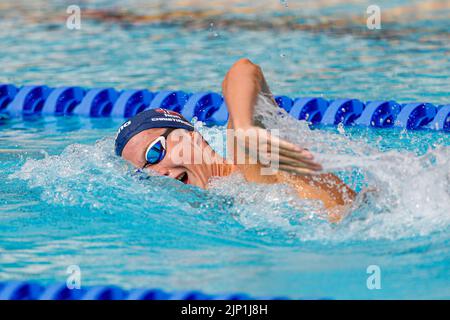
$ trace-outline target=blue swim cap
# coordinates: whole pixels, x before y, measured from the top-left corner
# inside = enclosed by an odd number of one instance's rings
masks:
[[[130,139],[142,131],[154,128],[178,128],[190,131],[194,131],[194,126],[180,114],[176,112],[160,108],[143,111],[137,114],[120,126],[117,132],[115,140],[115,151],[116,155],[121,156],[123,149]]]

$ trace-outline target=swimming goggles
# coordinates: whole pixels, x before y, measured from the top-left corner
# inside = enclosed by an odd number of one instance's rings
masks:
[[[159,137],[152,142],[148,147],[145,153],[145,158],[146,162],[144,166],[141,168],[143,169],[150,165],[154,165],[162,161],[166,154],[167,146],[167,138],[170,133],[177,128],[169,128]]]

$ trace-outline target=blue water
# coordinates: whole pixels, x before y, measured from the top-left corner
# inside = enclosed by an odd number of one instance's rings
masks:
[[[282,129],[283,136],[314,151],[327,170],[335,172],[358,191],[368,187],[375,190],[340,225],[331,225],[323,219],[314,204],[297,199],[287,187],[248,184],[236,176],[212,182],[211,190],[203,191],[165,178],[135,175],[127,164],[112,155],[112,137],[121,119],[43,118],[0,120],[0,280],[32,279],[47,283],[66,280],[66,267],[76,263],[82,270],[82,285],[115,284],[125,287],[161,287],[167,290],[198,289],[211,293],[240,291],[256,296],[363,298],[450,298],[450,258],[450,139],[447,133],[430,131],[370,130],[355,128],[310,130],[305,124],[283,116],[276,118],[266,115],[266,126]],[[66,3],[59,1],[13,1],[0,4],[0,81],[19,85],[40,83],[51,85],[113,86],[117,88],[182,89],[189,91],[220,90],[220,83],[228,67],[239,57],[247,56],[261,65],[274,92],[293,96],[316,95],[328,98],[394,99],[399,102],[426,101],[437,104],[450,103],[449,9],[425,7],[418,1],[398,1],[380,2],[386,21],[378,34],[369,33],[361,20],[368,5],[342,3],[314,5],[299,1],[285,6],[275,1],[261,1],[264,10],[246,2],[222,3],[215,12],[193,20],[173,18],[163,23],[138,23],[83,18],[81,31],[66,30],[64,21]],[[177,11],[176,2],[129,1],[127,9],[138,14]],[[381,290],[369,290],[366,285],[368,265],[379,265],[381,272]],[[219,149],[225,128],[207,128],[196,124],[211,144]],[[84,7],[119,10],[124,2],[88,1]],[[211,7],[211,2],[194,1],[186,10]],[[296,18],[295,28],[286,21]]]

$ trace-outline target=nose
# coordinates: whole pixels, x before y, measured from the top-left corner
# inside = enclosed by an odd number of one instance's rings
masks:
[[[182,169],[173,167],[168,167],[160,165],[157,165],[152,168],[158,175],[163,176],[169,177],[175,179],[182,173],[184,172]]]
[[[169,176],[170,174],[170,170],[168,168],[161,166],[154,166],[152,169],[158,173],[159,175],[164,176]]]

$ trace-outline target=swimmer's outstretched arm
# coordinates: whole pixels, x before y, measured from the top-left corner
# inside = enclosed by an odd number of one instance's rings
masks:
[[[288,172],[298,174],[291,179],[293,184],[298,186],[297,190],[302,198],[313,199],[320,199],[328,210],[330,221],[337,222],[345,215],[356,194],[353,190],[332,173],[327,173],[311,176],[321,170],[321,166],[313,160],[311,153],[286,141],[270,136],[269,140],[275,141],[280,144],[279,153],[279,169]],[[254,64],[249,59],[240,59],[228,71],[222,84],[223,94],[230,114],[228,126],[231,129],[244,129],[255,128],[265,131],[254,122],[254,110],[259,92],[274,100],[260,67]],[[252,170],[247,167],[247,172]]]
[[[249,59],[240,59],[233,65],[227,73],[222,83],[223,94],[229,111],[229,117],[228,128],[233,129],[242,129],[246,130],[251,128],[262,134],[260,136],[268,137],[268,144],[280,147],[274,151],[278,152],[279,169],[287,172],[299,174],[310,174],[321,170],[321,166],[313,160],[313,155],[308,151],[289,142],[270,135],[262,129],[260,124],[254,123],[254,110],[259,92],[274,100],[260,67],[254,64]]]

